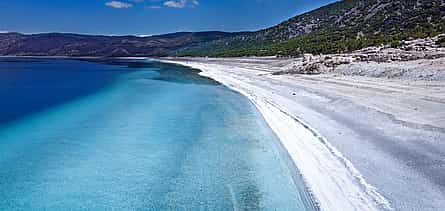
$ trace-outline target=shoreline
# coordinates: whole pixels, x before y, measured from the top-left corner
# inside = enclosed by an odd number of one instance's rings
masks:
[[[443,67],[445,58],[382,63],[354,62],[338,66],[330,72],[312,75],[283,72],[301,64],[301,58],[246,57],[242,58],[140,58],[192,67],[204,77],[212,79],[249,98],[275,133],[284,137],[278,137],[284,151],[296,167],[295,175],[303,174],[301,163],[310,170],[319,170],[312,178],[307,172],[303,182],[307,185],[322,210],[417,210],[432,211],[445,209],[445,149],[445,109],[445,83]],[[335,192],[328,184],[326,177],[333,178],[330,183],[338,187]],[[296,153],[300,158],[293,157],[288,149],[304,151]],[[364,207],[360,197],[364,194],[369,200]],[[324,151],[317,150],[314,143],[318,143]],[[288,138],[290,146],[286,146],[282,140]],[[354,209],[349,200],[358,202]],[[343,184],[348,181],[355,189]],[[347,172],[345,177],[344,171],[338,170],[338,166]],[[359,194],[352,192],[358,190]]]
[[[186,66],[201,70],[200,75],[213,79],[233,90],[238,92],[248,98],[257,108],[278,138],[297,168],[296,170],[301,173],[308,190],[315,200],[318,207],[322,210],[392,210],[390,202],[377,192],[376,188],[366,182],[364,178],[348,159],[347,159],[318,132],[300,119],[293,116],[282,110],[281,106],[273,102],[275,100],[268,98],[264,92],[268,92],[257,87],[252,87],[248,84],[229,76],[216,68],[207,66],[202,63],[166,60],[159,60],[161,61]],[[300,143],[296,142],[297,139]]]

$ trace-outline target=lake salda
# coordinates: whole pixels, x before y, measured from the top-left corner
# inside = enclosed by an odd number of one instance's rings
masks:
[[[274,135],[254,106],[246,98],[213,81],[199,76],[196,71],[183,67],[142,60],[110,60],[88,61],[55,59],[1,58],[0,66],[0,210],[314,210],[313,206],[301,179]]]

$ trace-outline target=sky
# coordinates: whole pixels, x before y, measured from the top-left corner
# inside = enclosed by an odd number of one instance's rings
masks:
[[[47,32],[64,32],[88,34],[121,35],[152,35],[183,31],[226,31],[230,32],[239,31],[253,31],[269,27],[286,20],[291,17],[336,1],[337,0],[0,0],[0,32],[42,33]]]

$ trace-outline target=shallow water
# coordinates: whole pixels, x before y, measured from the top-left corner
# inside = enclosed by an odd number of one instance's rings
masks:
[[[0,59],[0,139],[0,210],[312,210],[305,190],[300,179],[295,173],[272,131],[268,127],[254,106],[242,96],[210,80],[200,77],[192,70],[182,67],[147,61],[120,60],[95,62],[67,60],[19,59]]]

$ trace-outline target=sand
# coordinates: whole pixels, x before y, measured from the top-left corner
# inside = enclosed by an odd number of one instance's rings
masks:
[[[288,59],[271,58],[240,58],[218,59],[196,58],[166,59],[162,61],[173,62],[202,70],[202,75],[212,78],[248,97],[257,107],[289,153],[302,175],[306,183],[323,210],[443,210],[445,206],[445,138],[445,82],[437,74],[441,73],[441,67],[436,65],[442,61],[423,60],[416,63],[421,67],[427,62],[433,62],[433,75],[426,78],[417,77],[418,68],[413,61],[408,72],[403,74],[373,74],[381,69],[392,70],[390,66],[408,67],[406,63],[387,63],[368,65],[364,62],[351,64],[338,67],[338,71],[320,75],[272,75],[272,73],[285,70],[296,61]],[[355,74],[354,67],[360,67],[362,74]]]

